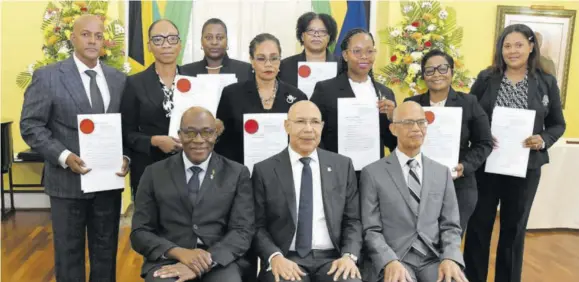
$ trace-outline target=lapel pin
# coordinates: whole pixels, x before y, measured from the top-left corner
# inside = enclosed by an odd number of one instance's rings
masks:
[[[212,173],[210,177],[211,180],[215,179],[214,178],[215,172],[215,168],[214,170],[213,168]]]
[[[291,104],[297,99],[296,97],[292,95],[288,95],[286,99],[286,102],[290,104]]]
[[[327,170],[329,172],[333,171],[332,170],[331,167],[328,167]]]

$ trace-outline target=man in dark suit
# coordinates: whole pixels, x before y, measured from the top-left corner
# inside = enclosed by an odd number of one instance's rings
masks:
[[[314,104],[308,101],[301,101],[291,107],[284,127],[289,135],[290,145],[280,153],[255,165],[252,178],[255,191],[256,223],[257,231],[253,245],[262,262],[260,281],[289,281],[299,280],[315,282],[336,281],[361,281],[360,273],[356,264],[362,244],[359,198],[356,178],[352,162],[349,158],[317,148],[323,126],[320,112]]]
[[[147,282],[158,281],[187,281],[192,278],[202,282],[239,281],[248,263],[241,258],[249,248],[254,234],[254,203],[249,171],[245,166],[229,160],[213,152],[213,148],[217,138],[223,131],[222,123],[214,118],[210,112],[203,108],[193,107],[185,112],[182,117],[179,137],[183,145],[183,153],[177,154],[147,167],[140,182],[135,203],[135,211],[132,223],[131,242],[134,250],[143,255],[144,261],[141,274]]]
[[[121,203],[121,188],[104,192],[82,193],[80,175],[90,173],[80,156],[77,121],[77,114],[90,114],[118,113],[121,96],[126,78],[124,74],[99,62],[99,51],[103,44],[104,23],[95,15],[83,15],[75,21],[71,38],[75,53],[70,58],[35,71],[30,86],[26,89],[20,124],[22,138],[34,150],[42,154],[45,160],[45,192],[50,198],[55,257],[55,275],[58,282],[67,281],[76,282],[85,280],[85,237],[88,230],[88,241],[90,256],[90,281],[115,281],[117,245]],[[128,159],[124,158],[123,166],[117,176],[124,177],[127,173]]]
[[[398,139],[398,145],[395,151],[384,159],[375,162],[362,169],[360,182],[362,218],[364,229],[364,238],[372,262],[367,264],[369,271],[368,281],[400,282],[415,281],[421,282],[448,281],[452,279],[457,282],[467,281],[461,269],[465,265],[460,251],[461,233],[457,200],[451,175],[448,168],[429,159],[420,152],[426,131],[427,123],[424,112],[418,103],[410,101],[402,104],[395,111],[391,131]]]

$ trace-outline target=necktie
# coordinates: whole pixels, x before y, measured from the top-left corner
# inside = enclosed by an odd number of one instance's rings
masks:
[[[96,75],[97,75],[96,71],[92,70],[86,70],[85,72],[90,78],[90,95],[92,108],[94,113],[105,113],[104,102],[96,81]]]
[[[312,173],[310,165],[311,158],[301,158],[300,160],[303,164],[299,204],[298,221],[298,225],[296,235],[295,249],[298,254],[302,258],[306,256],[310,253],[312,246],[312,236],[313,214],[313,186]]]
[[[418,215],[420,203],[420,199],[421,185],[418,175],[417,171],[418,163],[415,159],[409,159],[407,164],[410,168],[408,177],[407,181],[410,192],[412,206],[415,210],[415,214]],[[424,243],[419,236],[412,245],[414,249],[423,255],[427,255],[429,251],[428,247]]]
[[[197,196],[200,189],[200,184],[199,175],[202,171],[202,168],[195,166],[193,166],[189,168],[191,172],[192,171],[193,175],[191,177],[188,182],[189,194],[189,198],[193,206],[194,205],[195,205],[197,200]]]

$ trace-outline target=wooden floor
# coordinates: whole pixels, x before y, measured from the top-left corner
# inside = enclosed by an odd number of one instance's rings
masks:
[[[52,234],[49,213],[36,211],[29,212],[21,211],[2,223],[2,249],[2,255],[1,259],[2,267],[1,277],[3,282],[43,282],[54,281]],[[534,231],[527,234],[523,278],[523,282],[549,282],[553,281],[568,282],[579,281],[579,231]],[[141,281],[139,274],[142,258],[131,249],[129,239],[129,228],[124,219],[119,237],[119,248],[117,264],[117,281],[122,282]],[[491,258],[492,264],[489,281],[494,281],[494,251]],[[493,247],[496,247],[497,237],[496,232],[493,237]]]

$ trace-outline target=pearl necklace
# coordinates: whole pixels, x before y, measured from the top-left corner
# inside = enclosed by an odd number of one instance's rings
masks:
[[[211,70],[215,70],[219,69],[223,67],[223,65],[219,65],[221,66],[213,67],[205,66],[206,69]]]

